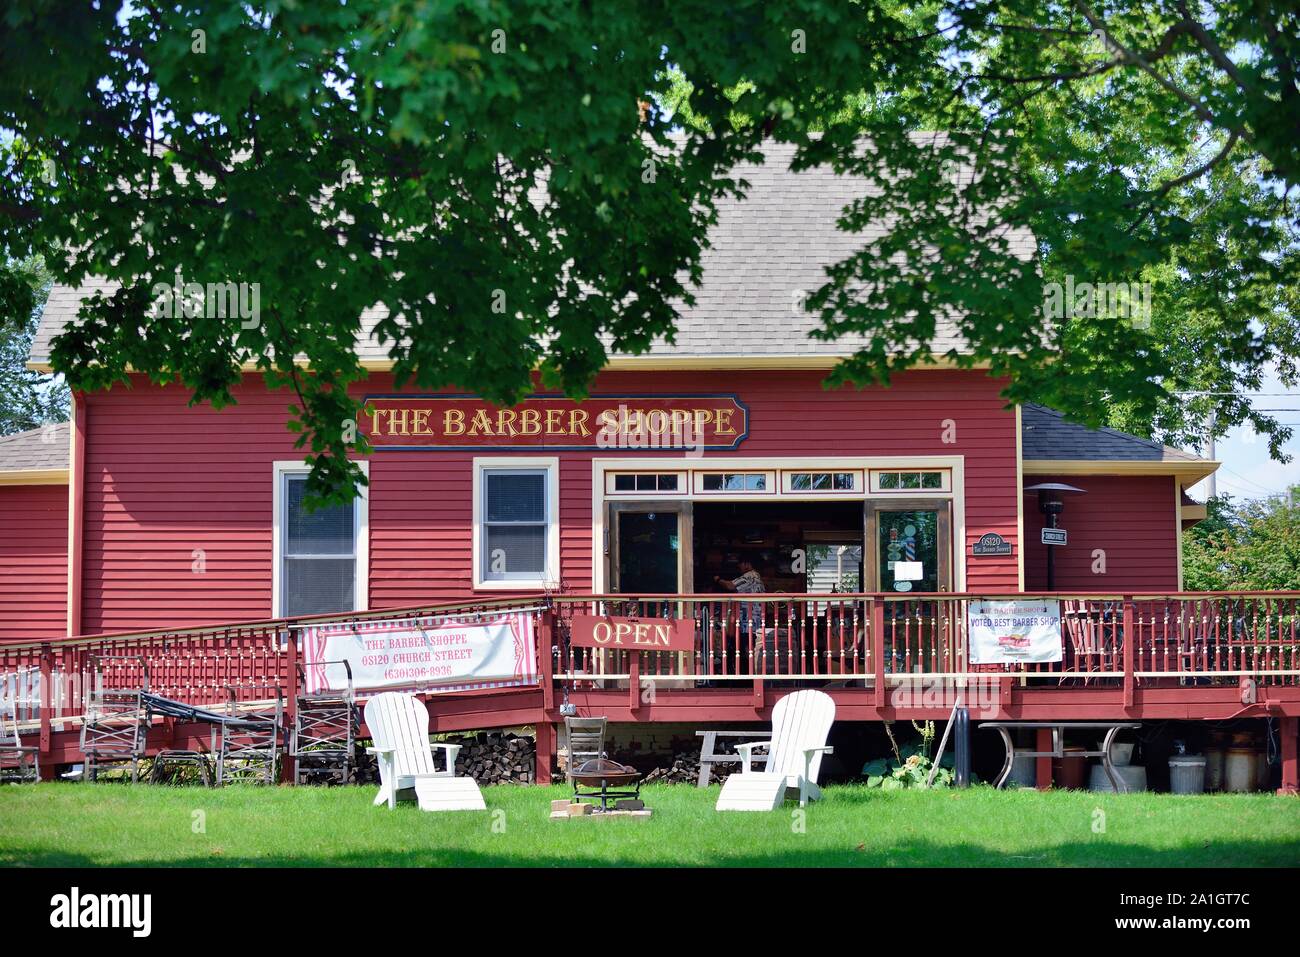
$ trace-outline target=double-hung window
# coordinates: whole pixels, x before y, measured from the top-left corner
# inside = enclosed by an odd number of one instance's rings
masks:
[[[555,459],[529,459],[497,461],[480,459],[475,462],[475,586],[480,587],[542,587],[558,580],[558,466]]]
[[[306,506],[306,486],[308,471],[301,463],[277,463],[275,471],[274,519],[275,561],[274,614],[287,617],[364,610],[367,606],[367,499],[363,488],[361,496],[348,505],[329,505],[310,511]]]

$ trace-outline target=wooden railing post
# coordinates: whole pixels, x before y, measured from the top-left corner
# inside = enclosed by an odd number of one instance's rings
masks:
[[[542,785],[548,785],[552,783],[552,768],[555,752],[555,725],[549,721],[540,721],[536,727],[535,768],[535,783]]]
[[[1041,791],[1051,790],[1052,784],[1052,756],[1040,756],[1035,759],[1035,778],[1036,788]],[[1049,728],[1041,728],[1036,730],[1035,741],[1035,751],[1046,752],[1054,750],[1054,730]]]
[[[553,636],[555,632],[553,621],[555,612],[551,606],[543,610],[539,620],[537,649],[538,659],[538,673],[542,692],[543,710],[548,716],[554,707]]]
[[[1123,705],[1126,710],[1135,706],[1135,668],[1137,636],[1135,626],[1133,597],[1126,594],[1123,598],[1123,628],[1124,644],[1123,655],[1124,667],[1123,690]]]
[[[296,776],[290,769],[290,758],[289,754],[296,717],[297,698],[299,694],[298,671],[299,652],[297,630],[290,625],[285,624],[286,640],[286,668],[285,685],[286,689],[285,712],[285,728],[286,738],[285,759],[282,765],[280,777],[281,782],[296,783]]]
[[[552,781],[552,764],[555,752],[555,726],[550,719],[554,709],[554,668],[553,643],[557,630],[555,626],[555,607],[549,606],[542,611],[538,625],[537,653],[538,657],[538,673],[542,694],[542,715],[535,727],[536,738],[534,782],[540,785],[549,785]]]
[[[1300,719],[1293,717],[1282,717],[1279,722],[1279,730],[1281,749],[1281,777],[1278,794],[1295,796],[1300,793],[1300,729]]]
[[[630,711],[634,714],[639,710],[640,702],[641,652],[634,650],[627,651],[629,660],[628,704]]]
[[[871,625],[871,650],[873,661],[874,685],[874,704],[877,710],[883,709],[886,701],[884,659],[885,655],[883,603],[876,596],[871,601],[870,615]]]
[[[48,755],[52,748],[52,711],[54,703],[54,695],[52,685],[52,646],[47,642],[41,644],[40,663],[40,684],[37,697],[40,715],[39,747],[42,755]]]

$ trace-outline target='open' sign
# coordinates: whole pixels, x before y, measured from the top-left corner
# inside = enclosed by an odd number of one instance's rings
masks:
[[[582,615],[575,615],[571,621],[570,644],[574,647],[609,648],[651,651],[694,651],[694,621],[689,619],[643,618]]]

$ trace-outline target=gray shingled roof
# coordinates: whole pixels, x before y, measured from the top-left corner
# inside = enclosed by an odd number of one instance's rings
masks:
[[[854,336],[827,343],[807,337],[819,324],[815,316],[793,307],[797,296],[810,294],[825,282],[824,268],[842,260],[883,233],[883,225],[870,226],[858,234],[840,231],[836,224],[845,206],[871,189],[863,178],[837,174],[825,166],[795,173],[788,168],[795,151],[793,145],[767,143],[763,165],[740,165],[733,173],[751,184],[744,200],[724,199],[718,203],[718,221],[709,233],[710,247],[702,254],[702,287],[695,292],[696,305],[681,308],[675,345],[657,341],[648,354],[661,357],[796,356],[840,356],[852,354],[863,340]],[[51,339],[76,316],[81,300],[97,291],[112,292],[114,284],[93,279],[80,288],[54,287],[32,346],[31,362],[47,363]],[[363,313],[359,353],[364,360],[386,360],[388,347],[368,337],[384,308],[381,304]],[[953,325],[941,324],[931,345],[936,354],[967,348]],[[1027,258],[1035,252],[1030,232],[1024,231],[1014,236],[1014,252]]]
[[[1022,452],[1024,460],[1065,460],[1159,462],[1191,462],[1206,461],[1199,456],[1109,428],[1094,430],[1066,421],[1062,413],[1039,405],[1027,404],[1022,407]]]
[[[0,436],[0,472],[67,469],[69,464],[69,424],[65,422],[6,436]]]

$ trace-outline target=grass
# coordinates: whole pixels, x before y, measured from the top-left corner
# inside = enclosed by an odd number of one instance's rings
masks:
[[[549,800],[568,796],[565,787],[497,787],[484,789],[488,812],[422,813],[411,803],[391,811],[370,806],[375,788],[201,788],[54,783],[0,788],[0,866],[605,866],[1088,866],[1251,867],[1300,865],[1300,801],[1269,795],[1174,796],[1158,794],[1102,795],[1079,792],[994,791],[984,786],[965,791],[882,792],[851,785],[828,787],[823,801],[808,808],[801,831],[794,803],[773,814],[718,814],[713,807],[719,787],[647,786],[642,794],[654,813],[652,820],[548,820]],[[1096,808],[1104,812],[1104,832],[1095,832]]]

